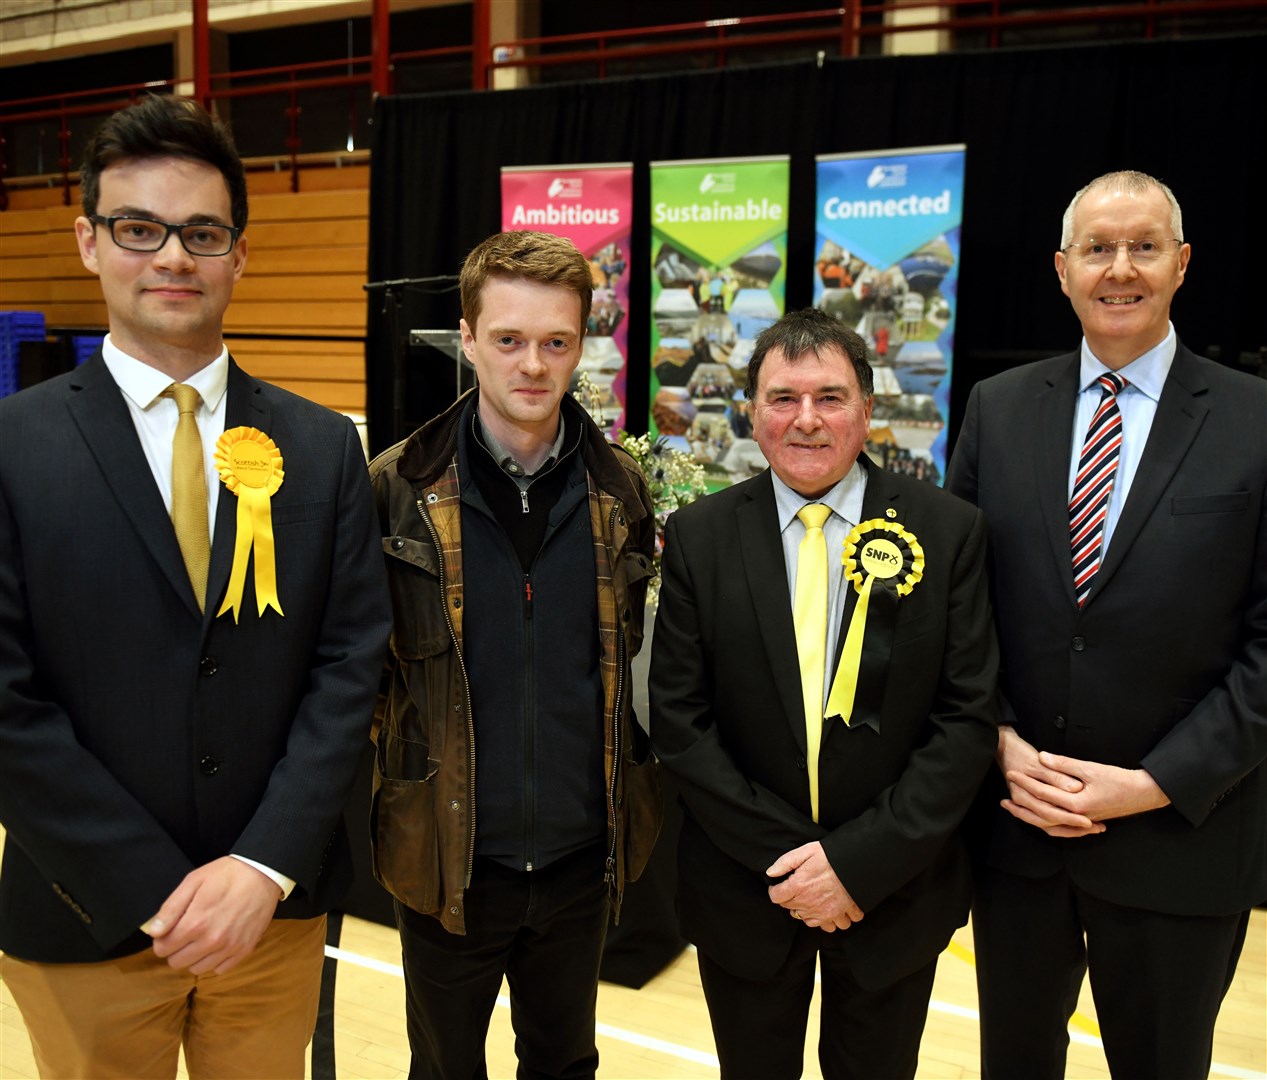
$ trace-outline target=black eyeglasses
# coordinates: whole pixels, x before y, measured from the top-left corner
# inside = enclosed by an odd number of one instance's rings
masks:
[[[89,221],[107,226],[116,245],[127,250],[152,253],[161,250],[173,232],[177,234],[185,251],[194,256],[212,257],[226,255],[232,250],[242,230],[233,226],[210,223],[170,223],[148,218],[121,216],[104,217],[94,214],[89,216]]]

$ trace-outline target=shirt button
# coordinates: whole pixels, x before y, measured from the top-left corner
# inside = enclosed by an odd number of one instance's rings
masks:
[[[206,776],[212,776],[216,774],[220,766],[219,761],[210,756],[204,756],[199,763],[199,768],[201,773]]]
[[[199,668],[200,674],[207,677],[215,675],[218,670],[218,662],[213,657],[205,657],[200,661]]]
[[[460,810],[460,804],[458,800],[452,800],[450,803],[450,809],[454,811]]]
[[[455,906],[451,906],[449,910],[450,914],[455,915],[455,916],[459,914],[459,907]]]
[[[1075,636],[1071,641],[1072,649],[1076,652],[1082,652],[1086,647],[1086,641],[1084,637],[1080,636]]]

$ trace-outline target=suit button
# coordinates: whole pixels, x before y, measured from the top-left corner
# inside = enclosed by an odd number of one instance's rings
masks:
[[[1085,638],[1079,635],[1074,637],[1071,643],[1072,649],[1076,652],[1084,651],[1086,647],[1086,642]]]
[[[404,539],[400,537],[394,537],[391,542],[392,549],[397,551],[402,549],[404,545]]]
[[[200,772],[205,776],[213,776],[218,772],[221,762],[208,755],[200,759],[199,766]]]
[[[1062,716],[1056,716],[1053,721],[1055,727],[1060,730],[1064,730],[1066,727],[1066,719]]]
[[[215,675],[218,670],[218,663],[213,657],[204,657],[200,662],[199,666],[200,674],[209,677]]]
[[[806,769],[806,759],[802,756],[798,756],[796,759],[796,766],[798,770],[802,770]]]
[[[449,910],[451,915],[459,915],[459,906],[451,906]]]

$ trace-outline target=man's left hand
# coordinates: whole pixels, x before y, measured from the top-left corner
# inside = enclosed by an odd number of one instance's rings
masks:
[[[1038,755],[1042,765],[1057,772],[1077,777],[1082,781],[1082,790],[1070,792],[1037,780],[1021,772],[1008,772],[1008,782],[1021,788],[1035,798],[1098,822],[1129,816],[1170,805],[1169,799],[1148,772],[1142,769],[1127,769],[1050,753],[1045,751]]]
[[[220,975],[238,964],[253,949],[269,925],[281,896],[279,886],[262,872],[239,860],[225,855],[190,872],[163,904],[158,913],[141,928],[154,939],[153,951],[175,969],[186,969],[197,975],[213,971]]]
[[[791,876],[768,889],[772,902],[786,909],[809,926],[829,932],[847,928],[864,917],[863,913],[840,881],[826,856],[821,843],[816,841],[784,853],[765,873],[771,877]]]

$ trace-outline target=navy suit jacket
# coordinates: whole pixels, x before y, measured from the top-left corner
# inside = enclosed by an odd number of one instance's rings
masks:
[[[1028,877],[1048,876],[1065,867],[1079,887],[1113,903],[1177,914],[1230,915],[1267,898],[1267,472],[1267,383],[1200,358],[1179,344],[1144,451],[1102,565],[1083,609],[1075,605],[1068,533],[1068,478],[1080,358],[1077,352],[1007,371],[974,387],[948,474],[948,487],[984,510],[991,527],[991,571],[1001,650],[1004,720],[1039,749],[1150,773],[1173,802],[1167,808],[1110,822],[1102,835],[1056,840],[998,808],[1005,786],[996,768],[984,788],[977,838],[985,861]]]
[[[684,934],[722,967],[748,978],[770,977],[785,960],[800,926],[769,899],[765,869],[786,852],[816,839],[866,918],[845,931],[823,936],[825,947],[844,949],[862,986],[882,987],[932,961],[967,917],[970,887],[967,858],[957,830],[997,746],[995,690],[997,659],[985,574],[986,529],[982,514],[925,482],[881,471],[863,460],[868,472],[862,519],[894,520],[916,535],[926,554],[924,578],[899,602],[879,729],[828,721],[820,752],[820,825],[810,815],[804,718],[792,612],[772,482],[769,472],[681,509],[668,520],[650,678],[651,731],[654,750],[679,781],[686,816],[679,846],[679,906]],[[842,643],[857,597],[851,587],[839,637]]]
[[[299,883],[278,914],[297,918],[324,912],[350,875],[339,817],[368,734],[390,619],[377,527],[360,442],[348,419],[249,376],[230,361],[225,427],[255,426],[274,439],[284,459],[284,480],[272,503],[278,590],[285,617],[257,614],[250,570],[239,622],[217,616],[232,562],[238,499],[225,489],[219,497],[205,613],[199,612],[170,520],[121,394],[99,355],[78,370],[0,401],[0,816],[7,833],[0,883],[0,949],[36,961],[91,961],[141,950],[149,943],[138,930],[191,869],[232,851],[271,867]]]

